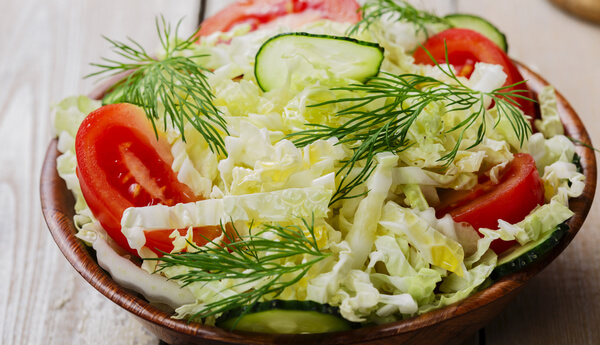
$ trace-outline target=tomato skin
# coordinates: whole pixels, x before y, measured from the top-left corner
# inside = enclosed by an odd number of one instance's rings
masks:
[[[173,230],[155,230],[153,231],[145,231],[146,238],[146,242],[145,246],[157,253],[164,252],[170,252],[173,248],[172,241],[173,239],[169,237]],[[211,240],[220,236],[222,232],[220,226],[205,226],[203,227],[195,227],[192,229],[194,242],[197,246],[202,246],[207,244]],[[177,230],[181,236],[185,236],[187,232],[187,229],[177,229]]]
[[[355,0],[247,0],[235,2],[222,10],[204,21],[199,32],[199,36],[206,36],[218,31],[226,32],[238,24],[249,23],[254,30],[274,22],[287,20],[294,25],[301,25],[319,19],[324,18],[342,22],[349,22],[354,23],[360,20],[359,7]]]
[[[199,200],[188,186],[178,181],[176,175],[171,168],[173,160],[168,142],[161,136],[157,138],[151,124],[147,119],[143,109],[130,104],[114,104],[104,106],[89,114],[82,123],[76,137],[77,173],[83,195],[90,209],[111,238],[124,249],[137,257],[137,252],[129,247],[126,237],[122,234],[120,220],[126,208],[163,204],[170,206]],[[164,248],[173,248],[170,240]],[[173,230],[162,230],[169,235]]]
[[[533,158],[530,154],[517,153],[505,169],[498,185],[494,185],[490,180],[479,184],[466,195],[448,205],[443,206],[437,210],[437,216],[440,217],[449,213],[455,221],[468,223],[476,229],[484,228],[497,229],[499,218],[512,224],[522,221],[536,206],[544,204],[544,189]],[[513,245],[515,241],[504,241],[499,239],[492,242],[491,247],[498,255]]]
[[[446,47],[447,49],[449,63],[455,67],[459,76],[471,77],[470,76],[474,68],[475,63],[480,62],[501,65],[504,71],[507,75],[507,79],[503,86],[506,86],[525,81],[524,79],[511,59],[507,56],[505,52],[489,39],[476,31],[460,28],[451,28],[429,38],[422,47],[419,47],[413,54],[415,63],[433,65],[434,63],[425,50],[429,52],[433,58],[437,63],[442,64],[446,62]],[[516,98],[514,99],[525,114],[534,117],[536,113],[535,104],[531,101]],[[533,99],[533,95],[524,82],[523,84],[503,90],[504,92],[524,90],[518,94]]]
[[[171,252],[173,248],[172,239],[169,237],[173,230],[155,230],[151,231],[145,231],[146,241],[145,246],[152,250],[159,255],[163,252]],[[205,226],[192,228],[194,243],[197,246],[201,246],[205,245],[210,241],[215,239],[223,233],[221,225],[215,225],[213,226]],[[225,230],[226,233],[222,240],[225,243],[231,243],[233,239],[238,239],[236,231],[231,223],[225,223]],[[186,229],[177,229],[177,230],[181,236],[185,236],[188,230]]]

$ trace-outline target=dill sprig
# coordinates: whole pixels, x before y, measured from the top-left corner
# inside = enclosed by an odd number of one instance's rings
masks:
[[[252,225],[248,236],[241,236],[234,226],[234,235],[223,230],[229,240],[219,244],[212,242],[208,245],[199,247],[191,243],[195,251],[184,253],[165,254],[162,258],[146,260],[159,260],[158,271],[171,267],[182,265],[189,268],[189,272],[169,278],[181,281],[184,286],[194,283],[205,283],[230,280],[235,281],[233,288],[251,283],[259,282],[255,287],[234,295],[215,301],[207,303],[203,309],[194,315],[191,319],[207,317],[240,307],[255,305],[262,297],[276,298],[288,287],[297,283],[305,276],[313,265],[331,254],[320,252],[314,232],[314,220],[310,223],[302,218],[302,226],[294,225],[285,226],[264,224],[258,233],[252,235]],[[292,265],[286,265],[281,262],[296,257],[300,259]]]
[[[184,127],[186,122],[190,123],[204,138],[213,152],[226,154],[222,133],[227,133],[226,123],[220,112],[212,103],[214,97],[205,75],[208,71],[192,60],[203,55],[184,56],[184,51],[196,42],[196,32],[183,41],[177,37],[181,21],[177,24],[174,33],[163,17],[161,23],[157,18],[156,25],[159,37],[164,53],[164,58],[160,59],[150,56],[140,44],[130,38],[130,43],[124,43],[104,37],[111,45],[114,51],[126,60],[126,63],[104,58],[104,63],[93,63],[92,66],[99,67],[99,71],[85,77],[103,75],[107,77],[125,74],[109,91],[103,101],[105,104],[126,102],[142,107],[157,133],[156,121],[160,118],[161,110],[167,115],[174,128],[178,128],[185,142]],[[166,130],[167,119],[164,124]]]
[[[448,28],[452,26],[445,18],[437,16],[431,13],[417,9],[406,1],[384,0],[369,0],[359,10],[362,14],[362,19],[357,23],[350,27],[347,33],[349,36],[357,33],[362,30],[365,30],[382,17],[389,16],[391,20],[408,22],[414,24],[416,28],[416,33],[423,32],[427,38],[428,36],[427,24],[441,24]]]
[[[592,150],[600,153],[600,150],[596,148],[591,145],[574,138],[569,136],[566,137],[575,144],[578,145],[585,147]]]
[[[446,112],[469,111],[469,115],[446,132],[460,131],[455,145],[448,153],[439,159],[446,167],[453,162],[459,150],[465,133],[477,123],[476,138],[466,151],[480,144],[484,139],[487,127],[484,117],[486,112],[484,98],[489,97],[494,101],[498,114],[494,128],[503,117],[508,120],[522,147],[532,130],[528,122],[523,116],[515,99],[530,99],[520,94],[523,90],[512,89],[523,82],[501,87],[490,92],[483,92],[471,89],[460,80],[446,62],[446,69],[436,63],[437,66],[452,82],[444,82],[432,77],[414,74],[406,74],[396,75],[385,73],[371,79],[365,84],[352,84],[346,87],[335,88],[332,90],[349,91],[362,96],[340,98],[312,105],[316,107],[336,103],[347,103],[351,105],[337,112],[336,116],[347,117],[347,121],[341,125],[334,127],[323,124],[307,124],[310,129],[293,133],[288,136],[296,145],[302,147],[321,139],[338,138],[340,144],[347,144],[354,152],[337,173],[343,174],[341,183],[332,199],[331,204],[339,200],[359,196],[349,194],[353,189],[366,181],[374,169],[374,158],[378,152],[401,152],[414,144],[409,141],[407,137],[411,126],[423,112],[427,106],[434,102],[443,102]],[[351,170],[362,165],[362,172],[352,175]],[[383,104],[370,109],[366,106]]]

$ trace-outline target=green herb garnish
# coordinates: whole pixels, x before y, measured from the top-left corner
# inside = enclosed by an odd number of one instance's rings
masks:
[[[192,318],[202,318],[222,313],[235,308],[255,305],[262,297],[276,298],[288,287],[293,285],[302,279],[314,264],[331,255],[320,251],[314,232],[314,224],[302,219],[302,226],[292,225],[285,226],[264,224],[258,233],[252,235],[252,227],[248,236],[241,236],[234,227],[235,236],[229,234],[223,229],[229,240],[219,244],[212,242],[208,245],[200,247],[190,243],[195,252],[166,254],[161,258],[145,260],[159,260],[159,271],[170,267],[182,265],[190,268],[188,273],[170,277],[170,279],[181,281],[184,286],[197,282],[204,283],[219,281],[233,280],[236,286],[241,286],[249,283],[263,281],[255,287],[239,294],[234,295],[206,304],[204,309],[195,314]],[[281,264],[282,260],[292,260],[295,256],[299,259],[292,264],[288,265]],[[268,233],[272,233],[268,236],[262,237]]]
[[[585,147],[592,150],[600,153],[600,149],[598,149],[589,144],[586,143],[572,137],[568,136],[566,137],[575,144],[581,146]]]
[[[470,115],[447,132],[461,131],[456,143],[452,150],[439,159],[447,167],[455,158],[460,148],[463,136],[467,130],[479,122],[476,141],[465,150],[473,148],[483,141],[486,131],[484,97],[489,97],[494,101],[499,115],[495,127],[503,117],[508,119],[521,145],[525,142],[531,132],[530,126],[519,109],[515,98],[531,100],[519,94],[523,90],[509,90],[523,82],[499,88],[490,92],[483,92],[470,89],[455,74],[448,64],[444,69],[436,62],[437,67],[453,82],[445,83],[432,77],[413,74],[394,75],[385,73],[371,79],[365,84],[353,84],[346,87],[335,88],[332,90],[351,91],[363,96],[336,99],[312,105],[316,107],[336,103],[348,103],[352,105],[336,113],[336,116],[343,116],[349,119],[337,128],[322,124],[306,124],[312,128],[287,135],[297,146],[302,147],[321,139],[338,138],[340,144],[345,144],[352,148],[353,154],[338,172],[343,175],[341,183],[332,199],[331,204],[339,200],[358,196],[349,194],[355,187],[365,182],[373,171],[375,154],[382,152],[401,152],[412,145],[407,137],[410,127],[429,104],[443,100],[447,112],[471,109]],[[362,165],[363,169],[358,175],[352,175],[351,170]],[[383,104],[372,110],[365,110],[365,106],[372,104]]]
[[[382,0],[372,0],[367,2],[359,9],[362,14],[362,19],[350,28],[347,33],[349,36],[357,33],[362,30],[366,29],[382,17],[388,16],[395,21],[402,21],[412,23],[416,26],[416,33],[423,32],[428,38],[427,24],[442,24],[448,28],[453,27],[446,19],[427,12],[423,11],[417,9],[406,1]]]
[[[226,123],[220,112],[212,103],[214,97],[205,75],[208,71],[192,60],[203,55],[183,56],[184,51],[194,44],[197,38],[195,33],[184,40],[177,39],[177,35],[181,21],[177,25],[173,33],[170,27],[162,17],[162,24],[157,20],[156,25],[161,44],[165,54],[164,59],[158,59],[149,55],[140,44],[130,38],[130,45],[104,37],[109,42],[116,53],[128,61],[120,62],[111,59],[103,58],[104,64],[91,64],[101,70],[87,76],[107,75],[106,77],[125,74],[109,91],[103,101],[105,104],[126,102],[140,106],[144,109],[156,132],[156,122],[163,111],[168,116],[173,127],[178,128],[185,142],[184,130],[185,122],[189,121],[204,138],[213,152],[226,154],[223,137],[227,132]],[[165,129],[168,121],[164,121]]]

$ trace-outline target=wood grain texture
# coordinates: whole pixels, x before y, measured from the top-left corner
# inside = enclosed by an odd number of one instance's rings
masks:
[[[184,28],[190,30],[196,26],[197,0],[164,1],[130,0],[124,1],[24,0],[15,2],[3,1],[0,19],[0,135],[0,239],[3,246],[0,256],[3,267],[0,274],[0,344],[158,344],[158,339],[147,331],[119,307],[98,293],[73,270],[50,237],[41,215],[39,197],[39,174],[44,153],[51,136],[50,104],[70,95],[85,92],[93,87],[91,80],[83,80],[82,76],[92,71],[88,62],[97,61],[108,52],[108,44],[102,39],[101,34],[122,40],[129,34],[148,47],[157,46],[154,24],[155,17],[162,13],[172,22],[188,15],[191,19]]]
[[[600,22],[600,2],[596,0],[550,0],[556,5],[575,15],[588,20],[596,22]]]
[[[195,0],[51,0],[3,1],[0,16],[0,161],[0,241],[4,244],[0,257],[4,267],[0,274],[0,344],[158,344],[158,340],[121,308],[101,295],[82,279],[65,259],[50,236],[41,216],[38,189],[39,173],[51,135],[48,105],[72,94],[87,93],[94,87],[92,80],[83,80],[82,76],[92,71],[88,64],[108,55],[108,45],[100,35],[123,40],[129,35],[147,47],[157,46],[153,19],[162,12],[173,23],[185,15],[184,29],[191,31],[194,25],[199,2]],[[443,14],[456,10],[484,15],[508,35],[511,56],[533,67],[561,90],[586,124],[592,138],[600,137],[599,113],[600,71],[597,67],[600,52],[600,27],[579,21],[544,0],[451,0],[415,0],[419,4]],[[600,264],[600,231],[600,211],[596,201],[585,224],[573,242],[555,262],[527,285],[511,306],[490,324],[485,333],[487,344],[600,344]],[[208,3],[213,10],[222,5],[222,1]],[[475,336],[470,343],[478,343]]]

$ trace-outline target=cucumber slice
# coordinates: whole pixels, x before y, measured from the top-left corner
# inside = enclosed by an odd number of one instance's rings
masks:
[[[527,266],[556,246],[569,229],[566,223],[559,224],[555,230],[549,232],[536,241],[520,246],[516,245],[499,256],[497,266],[491,274],[490,278],[493,282],[507,275],[515,272]],[[581,165],[580,156],[575,153],[571,162],[576,165],[578,172],[583,173],[583,168]]]
[[[490,278],[495,281],[507,275],[518,271],[534,262],[540,257],[544,255],[557,245],[565,234],[569,231],[569,227],[564,223],[558,225],[555,230],[549,232],[539,239],[537,241],[528,243],[522,246],[515,246],[505,252],[499,257],[497,266],[491,273]]]
[[[359,324],[348,321],[341,316],[337,307],[310,301],[294,301],[275,300],[256,304],[246,311],[248,307],[237,308],[224,313],[216,322],[217,326],[225,329],[232,330],[253,332],[287,334],[322,333],[341,331],[357,328]]]
[[[351,38],[326,35],[321,35],[300,32],[296,33],[286,33],[274,36],[265,42],[257,52],[254,71],[257,82],[264,92],[280,88],[285,84],[287,79],[294,75],[301,76],[310,76],[315,75],[315,65],[320,69],[327,69],[339,77],[349,78],[361,82],[378,74],[380,66],[383,60],[383,48],[375,43],[356,40]]]
[[[479,32],[498,45],[504,52],[508,52],[508,46],[506,38],[504,34],[488,21],[478,16],[467,14],[451,14],[444,17],[448,22],[455,27],[469,29]]]

